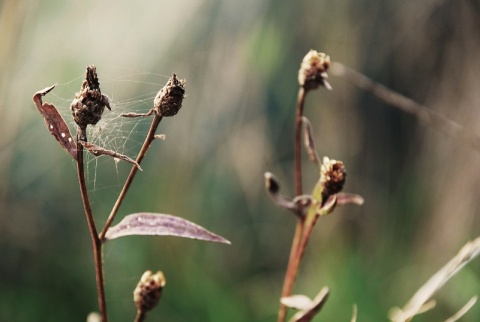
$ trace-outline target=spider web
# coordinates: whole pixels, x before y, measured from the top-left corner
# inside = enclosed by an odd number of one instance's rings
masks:
[[[116,67],[109,67],[99,66],[97,70],[102,92],[110,98],[111,111],[106,108],[101,119],[95,126],[87,126],[87,141],[108,149],[135,159],[142,145],[151,123],[151,117],[126,118],[120,115],[127,112],[146,113],[152,108],[155,95],[166,82],[168,76],[141,71]],[[123,184],[125,177],[132,165],[108,156],[96,157],[86,152],[85,159],[86,177],[90,192],[94,193],[104,190],[119,190]],[[68,82],[57,84],[55,90],[51,92],[46,100],[54,104],[70,128],[74,137],[76,132],[76,126],[70,111],[70,105],[75,95],[79,90],[85,76],[83,73]],[[117,177],[112,185],[112,176]]]

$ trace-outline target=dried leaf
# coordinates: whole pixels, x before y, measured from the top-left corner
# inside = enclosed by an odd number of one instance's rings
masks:
[[[290,322],[310,322],[321,309],[325,303],[328,298],[329,292],[328,287],[324,287],[313,300],[309,308],[298,312],[290,319]]]
[[[287,307],[299,310],[307,310],[311,307],[313,303],[311,299],[305,295],[291,295],[293,296],[283,297],[281,298],[280,302]]]
[[[307,118],[303,116],[302,119],[304,130],[304,143],[308,154],[310,158],[313,163],[318,164],[319,162],[319,157],[317,153],[313,136],[313,132],[311,124]]]
[[[337,205],[340,206],[347,204],[350,204],[363,205],[364,201],[364,198],[361,196],[356,194],[344,193],[338,193],[337,196]]]
[[[78,141],[82,144],[85,149],[91,153],[96,156],[103,155],[107,155],[125,161],[134,165],[140,170],[143,170],[140,166],[136,161],[132,159],[127,156],[123,155],[111,150],[105,149],[99,146],[89,142],[83,141]]]
[[[52,90],[56,86],[51,86],[35,93],[33,100],[35,104],[37,109],[42,115],[44,119],[45,123],[47,127],[50,132],[65,150],[75,159],[77,158],[77,151],[75,142],[66,123],[58,112],[54,105],[47,103],[42,103],[42,97]]]
[[[110,228],[107,232],[105,236],[106,239],[113,239],[124,236],[135,235],[174,236],[201,240],[221,243],[230,244],[230,242],[222,237],[213,233],[198,225],[182,218],[166,214],[150,213],[137,213],[126,216],[119,224]]]
[[[328,214],[332,213],[335,208],[337,204],[337,194],[329,195],[322,207],[318,209],[318,211],[317,215],[320,216],[328,215]]]
[[[267,190],[274,201],[278,206],[285,208],[297,214],[298,213],[298,209],[295,203],[280,194],[280,185],[278,180],[271,172],[267,172],[264,174],[265,180],[265,185]]]

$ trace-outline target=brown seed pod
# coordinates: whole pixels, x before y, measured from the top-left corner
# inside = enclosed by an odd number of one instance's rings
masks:
[[[330,160],[329,158],[325,157],[321,166],[321,182],[323,186],[323,195],[325,200],[330,196],[336,194],[342,190],[346,179],[346,172],[345,167],[342,161]]]
[[[81,129],[85,129],[87,125],[95,125],[101,118],[106,106],[110,111],[110,101],[108,97],[102,94],[99,85],[100,86],[96,72],[96,68],[93,64],[89,66],[87,66],[86,79],[82,84],[80,92],[76,93],[75,98],[71,104],[70,108],[75,122]]]
[[[159,115],[164,116],[172,116],[176,115],[181,107],[183,99],[185,96],[185,80],[179,80],[174,73],[167,83],[157,94],[154,100],[154,107]]]
[[[144,313],[151,310],[157,305],[161,295],[164,286],[166,282],[163,272],[159,271],[155,274],[148,270],[142,276],[133,293],[134,295],[134,301],[137,307],[137,310]]]

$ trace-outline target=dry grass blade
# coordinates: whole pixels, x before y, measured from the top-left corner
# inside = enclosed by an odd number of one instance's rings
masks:
[[[356,322],[357,316],[357,306],[355,303],[353,306],[353,311],[352,315],[351,322]]]
[[[471,309],[476,302],[478,298],[477,296],[474,296],[457,312],[451,317],[444,321],[447,322],[454,322],[458,320]]]
[[[451,137],[459,140],[465,143],[480,153],[480,136],[466,131],[463,126],[432,110],[380,84],[375,82],[364,75],[347,67],[340,63],[334,62],[331,66],[331,73],[342,78],[360,88],[373,94],[379,98],[397,108],[418,118],[420,122],[427,126],[430,126]]]
[[[414,316],[418,314],[426,302],[430,300],[435,293],[452,277],[463,267],[480,253],[480,236],[478,238],[464,245],[457,255],[454,257],[425,283],[414,295],[409,302],[405,305],[403,309],[396,312],[390,317],[391,320],[397,322],[406,321],[410,321]]]

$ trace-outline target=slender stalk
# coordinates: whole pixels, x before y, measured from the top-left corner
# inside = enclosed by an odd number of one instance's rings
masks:
[[[144,321],[146,317],[146,313],[143,311],[139,311],[141,310],[137,311],[137,314],[135,318],[134,322],[142,322]]]
[[[100,242],[103,242],[107,231],[111,225],[117,213],[120,206],[123,201],[128,190],[138,170],[138,167],[134,165],[131,170],[117,199],[106,222],[104,227],[99,236]],[[159,124],[163,117],[156,114],[155,115],[151,125],[142,147],[136,159],[137,164],[140,164],[146,154],[148,149],[155,138],[155,133]]]
[[[296,117],[295,128],[295,190],[297,196],[302,195],[302,192],[301,153],[302,149],[301,137],[302,121],[305,98],[307,91],[302,87],[300,87],[297,99]],[[296,227],[292,243],[287,269],[284,280],[281,297],[285,297],[291,294],[298,269],[298,264],[294,264],[296,259],[304,228],[304,223],[305,219],[304,216],[298,216]],[[277,321],[281,322],[285,321],[287,311],[287,307],[282,303],[278,312],[278,317]]]
[[[91,208],[89,199],[85,177],[83,150],[83,145],[78,143],[83,131],[79,131],[77,135],[77,171],[81,195],[87,221],[90,233],[92,239],[94,259],[98,300],[100,313],[102,317],[102,322],[107,322],[107,311],[105,295],[102,253],[102,244],[98,235]]]
[[[302,145],[301,138],[302,120],[304,108],[304,104],[306,93],[307,93],[304,87],[300,87],[298,94],[297,101],[296,117],[295,134],[295,190],[297,196],[302,195],[302,181],[301,158]]]

